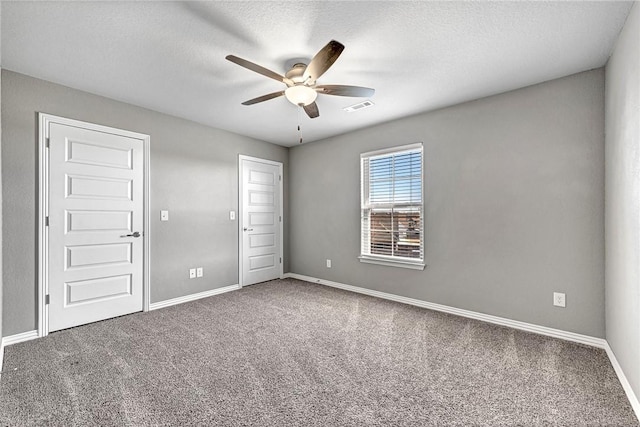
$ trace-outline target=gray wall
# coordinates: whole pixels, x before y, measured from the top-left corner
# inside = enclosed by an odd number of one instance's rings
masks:
[[[606,139],[606,154],[605,158],[606,178],[605,228],[606,246],[606,337],[636,395],[640,397],[640,208],[640,6],[636,3],[633,7],[606,68],[606,101],[605,105]]]
[[[292,272],[602,338],[604,333],[604,70],[597,69],[503,94],[396,121],[290,149],[290,251]],[[426,270],[420,271],[359,263],[359,154],[370,150],[424,141],[426,237],[425,244]],[[567,307],[563,309],[551,305],[554,290],[567,293]],[[330,270],[325,267],[327,257],[334,262]]]
[[[3,336],[2,332],[3,302],[3,295],[2,264],[2,254],[3,250],[2,239],[2,233],[0,232],[0,343]],[[1,210],[2,202],[2,171],[1,164],[2,166],[1,156],[2,126],[1,113],[0,115],[0,230],[2,229],[2,208]],[[2,105],[1,98],[1,81],[2,68],[0,67],[0,110]],[[1,39],[0,41],[0,64],[1,66]],[[4,355],[0,354],[0,361],[2,360]],[[0,362],[0,371],[2,368],[2,363]],[[0,17],[2,8],[0,4]],[[0,22],[1,24],[1,17]]]
[[[2,261],[3,246],[2,243],[2,233],[0,232],[0,343],[3,336],[2,332],[3,302],[3,298]],[[0,116],[0,230],[2,229],[2,208],[1,210],[2,202],[2,163],[1,159],[2,133],[2,124],[1,113]],[[0,68],[0,108],[2,104],[1,98],[2,74],[2,68]],[[0,353],[0,360],[3,360],[3,355]],[[0,363],[0,371],[2,368],[2,363]]]
[[[288,232],[286,228],[287,208],[288,150],[284,148],[62,86],[3,70],[2,75],[2,186],[4,197],[3,209],[4,271],[3,336],[10,335],[36,329],[36,305],[37,176],[37,111],[143,133],[151,136],[151,279],[151,301],[156,302],[238,283],[238,254],[237,221],[229,221],[229,210],[238,210],[237,165],[239,153],[283,162],[285,178],[285,262],[288,258]],[[188,280],[188,268],[204,266],[205,278]],[[170,210],[170,222],[159,222],[159,212],[162,208]]]

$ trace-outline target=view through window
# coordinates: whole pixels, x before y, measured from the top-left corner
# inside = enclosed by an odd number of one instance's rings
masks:
[[[380,257],[390,260],[423,261],[422,178],[422,143],[364,154],[361,155],[362,191],[361,207],[362,211],[362,244],[361,257]]]

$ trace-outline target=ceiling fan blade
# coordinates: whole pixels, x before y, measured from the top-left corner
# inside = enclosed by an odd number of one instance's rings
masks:
[[[284,95],[284,91],[278,91],[280,92],[276,92],[265,95],[255,98],[249,100],[242,103],[242,105],[251,105],[265,101],[279,97]]]
[[[327,71],[338,58],[346,46],[332,39],[328,44],[321,49],[313,58],[305,70],[303,77],[305,82],[310,79],[312,82],[316,81],[319,77]]]
[[[363,87],[356,86],[338,85],[319,85],[315,87],[317,92],[323,94],[340,96],[357,97],[370,97],[374,95],[375,89]]]
[[[319,116],[319,112],[317,104],[314,102],[310,104],[303,107],[305,111],[310,118],[316,118]]]
[[[247,60],[237,57],[233,55],[227,55],[226,59],[234,63],[257,73],[261,74],[265,76],[286,84],[289,86],[293,85],[293,82],[289,79],[277,73],[263,67]]]

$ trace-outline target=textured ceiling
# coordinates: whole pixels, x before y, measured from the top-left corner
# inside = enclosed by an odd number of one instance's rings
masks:
[[[632,2],[328,2],[322,1],[264,2],[3,2],[2,7],[2,66],[7,69],[289,147],[298,143],[297,126],[299,120],[306,143],[382,122],[526,86],[605,65]],[[282,89],[286,86],[224,60],[231,53],[283,74],[287,62],[293,58],[310,58],[332,38],[347,46],[335,65],[317,81],[321,84],[349,84],[376,88],[373,107],[349,114],[341,109],[364,99],[319,95],[320,118],[310,119],[282,97],[251,106],[240,105],[245,100]]]

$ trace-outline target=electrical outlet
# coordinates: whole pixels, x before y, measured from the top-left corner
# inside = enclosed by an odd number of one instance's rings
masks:
[[[230,211],[229,214],[229,219],[231,220],[235,220],[236,218],[236,212],[234,211]]]
[[[326,262],[326,266],[327,268],[331,268],[332,264],[331,260],[329,259],[327,259]]]
[[[195,268],[191,268],[190,270],[189,268],[189,278],[191,279],[196,278],[196,270]]]
[[[160,217],[161,221],[168,221],[169,219],[169,211],[167,210],[161,210],[161,214]]]
[[[202,267],[198,267],[196,271],[196,275],[198,278],[203,277],[203,269]]]
[[[562,307],[566,307],[566,297],[565,293],[561,293],[555,292],[553,294],[553,302],[554,306]]]

